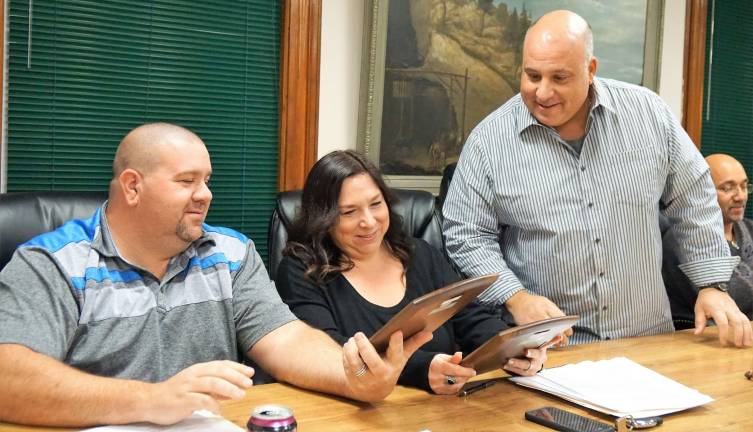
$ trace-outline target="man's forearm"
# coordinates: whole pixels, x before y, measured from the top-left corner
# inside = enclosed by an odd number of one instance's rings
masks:
[[[265,347],[263,340],[254,347],[249,354],[252,358],[277,379],[300,387],[358,399],[350,391],[346,383],[342,361],[342,348],[330,337],[326,333],[314,329],[299,321],[295,321],[275,330],[275,348]],[[284,352],[287,346],[294,346],[298,355],[293,356]]]
[[[45,355],[40,354],[20,345],[0,344],[0,374],[3,388],[0,392],[0,420],[20,424],[75,427],[102,424],[120,424],[145,420],[143,411],[146,389],[150,384],[134,381],[100,377],[81,372]]]
[[[339,395],[362,401],[376,401],[384,399],[394,388],[407,361],[418,348],[430,340],[432,336],[431,332],[421,331],[404,341],[402,332],[398,331],[391,335],[389,345],[386,352],[379,354],[363,333],[358,332],[341,347],[322,331],[313,329],[300,321],[292,321],[270,332],[255,344],[247,354],[263,368],[279,379],[301,387]]]

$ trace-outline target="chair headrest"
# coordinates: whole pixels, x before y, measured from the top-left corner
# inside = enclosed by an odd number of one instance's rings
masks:
[[[25,242],[38,235],[55,229],[71,219],[79,219],[89,217],[107,198],[107,193],[103,192],[24,192],[0,194],[0,270],[9,261],[18,245]]]
[[[301,205],[302,191],[300,190],[294,190],[292,191],[278,192],[276,206],[276,210],[284,227],[287,230],[291,226],[295,219]]]
[[[434,206],[434,196],[429,192],[417,190],[392,189],[398,201],[393,205],[393,210],[403,218],[403,227],[410,236],[422,239],[441,250],[444,246],[441,230],[441,225]],[[272,278],[276,277],[277,266],[282,258],[282,251],[288,239],[288,229],[294,221],[301,204],[302,190],[296,190],[278,193],[276,206],[269,225],[268,245],[269,249],[269,271]]]

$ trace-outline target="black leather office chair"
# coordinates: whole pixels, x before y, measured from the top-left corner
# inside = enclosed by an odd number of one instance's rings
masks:
[[[430,192],[415,190],[395,189],[393,191],[399,200],[394,205],[394,210],[403,217],[403,225],[407,232],[414,237],[422,239],[440,250],[444,248],[440,221],[434,206],[434,197]],[[301,190],[278,192],[276,207],[273,212],[269,226],[268,237],[269,259],[269,271],[271,278],[275,278],[278,265],[282,257],[282,252],[288,239],[288,228],[292,225],[301,202]]]
[[[0,194],[0,270],[9,261],[18,245],[42,233],[56,229],[68,220],[86,218],[90,216],[107,198],[107,192],[21,192]]]

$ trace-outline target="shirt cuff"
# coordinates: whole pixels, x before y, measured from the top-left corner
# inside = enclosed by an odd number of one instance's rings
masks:
[[[730,279],[734,270],[738,264],[740,259],[739,257],[721,257],[716,258],[679,264],[679,267],[688,278],[696,289],[706,286],[721,282],[728,282]]]
[[[510,298],[516,293],[524,289],[524,287],[513,273],[509,271],[501,273],[497,280],[486,290],[479,295],[477,300],[481,304],[487,306],[500,307]]]

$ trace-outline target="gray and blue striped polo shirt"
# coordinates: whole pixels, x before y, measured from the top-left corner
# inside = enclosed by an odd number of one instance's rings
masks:
[[[738,259],[730,257],[723,234],[722,219],[707,165],[668,107],[656,94],[642,87],[596,77],[592,87],[593,100],[581,152],[577,153],[551,128],[537,122],[518,94],[483,120],[469,136],[461,154],[444,207],[444,232],[449,255],[463,272],[471,276],[501,272],[501,278],[479,297],[482,302],[500,305],[521,288],[550,299],[566,313],[582,315],[572,340],[577,342],[660,333],[673,330],[668,299],[661,276],[662,256],[662,235],[659,224],[660,213],[667,217],[678,239],[681,267],[696,287],[729,279]]]
[[[120,257],[108,229],[103,205],[87,220],[71,220],[55,231],[40,235],[20,246],[0,275],[0,343],[20,344],[91,374],[149,381],[161,381],[195,363],[221,359],[238,360],[238,351],[245,353],[264,335],[295,318],[279,297],[252,242],[242,234],[230,229],[205,225],[203,235],[170,261],[165,276],[160,280],[148,272],[130,264]]]

